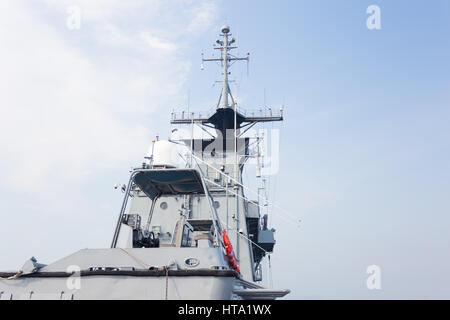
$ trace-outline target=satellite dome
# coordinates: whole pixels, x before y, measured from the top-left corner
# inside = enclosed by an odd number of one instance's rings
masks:
[[[185,155],[188,151],[187,147],[183,145],[176,144],[166,140],[157,140],[149,149],[147,155],[147,159],[146,164],[150,165],[150,164],[156,167],[177,168],[182,168],[186,167],[186,163],[184,159],[180,155]],[[153,156],[153,161],[148,160]]]
[[[230,32],[230,28],[229,26],[225,24],[221,29],[222,33],[226,34]]]

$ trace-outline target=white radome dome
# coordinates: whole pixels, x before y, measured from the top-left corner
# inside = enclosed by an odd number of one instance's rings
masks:
[[[149,148],[147,155],[147,164],[151,164],[149,158],[153,155],[153,159],[152,164],[153,166],[173,168],[182,168],[186,167],[186,163],[182,157],[185,158],[188,151],[188,147],[165,140],[154,141],[156,142]]]

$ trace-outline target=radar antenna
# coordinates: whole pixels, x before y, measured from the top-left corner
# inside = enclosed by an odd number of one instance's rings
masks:
[[[228,76],[230,73],[228,70],[232,63],[243,60],[249,62],[249,52],[246,57],[237,57],[229,53],[232,49],[236,49],[237,47],[231,45],[235,42],[235,38],[229,38],[231,35],[229,26],[225,25],[221,29],[222,35],[220,35],[224,40],[217,39],[216,43],[220,46],[213,49],[221,50],[221,58],[212,58],[206,59],[202,58],[202,69],[204,62],[209,62],[214,61],[222,63],[223,72],[222,89],[217,107],[218,108],[229,108],[235,105],[234,99],[230,91]],[[230,105],[228,101],[229,96],[231,98],[232,104]]]

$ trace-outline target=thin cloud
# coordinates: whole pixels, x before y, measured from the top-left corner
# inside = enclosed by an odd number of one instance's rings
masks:
[[[81,183],[99,166],[110,168],[121,168],[130,158],[139,157],[147,148],[150,133],[145,118],[157,110],[171,105],[179,99],[190,68],[178,51],[178,46],[186,46],[195,38],[184,35],[182,41],[175,45],[182,36],[181,31],[169,25],[163,32],[160,25],[177,17],[177,23],[196,24],[193,20],[200,19],[195,31],[206,30],[214,17],[206,18],[187,14],[212,5],[210,1],[182,2],[184,7],[191,9],[178,11],[177,2],[171,5],[164,1],[62,1],[46,0],[44,14],[26,1],[9,1],[0,5],[0,45],[8,50],[1,50],[0,99],[1,123],[0,132],[1,155],[0,162],[5,169],[1,187],[30,192],[51,188],[63,182]],[[63,22],[66,18],[66,8],[71,5],[80,5],[82,26],[80,30],[69,31]],[[50,182],[51,171],[61,166],[66,168],[64,176]],[[208,8],[207,15],[214,15],[214,10]],[[28,170],[14,171],[18,167]],[[134,113],[140,117],[130,117]]]

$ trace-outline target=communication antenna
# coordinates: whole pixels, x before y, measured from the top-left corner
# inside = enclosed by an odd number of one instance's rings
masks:
[[[248,58],[247,63],[247,78],[249,75],[249,64],[250,60]],[[250,54],[251,53],[247,53],[247,57],[249,58]]]
[[[260,145],[261,139],[257,132],[256,137],[257,154],[256,157],[257,162],[256,171],[256,177],[259,178],[261,177],[261,149]]]
[[[221,62],[223,70],[222,71],[223,78],[222,81],[222,89],[220,99],[217,107],[225,108],[229,108],[235,105],[234,99],[232,95],[230,90],[228,77],[230,73],[229,69],[234,62],[239,61],[247,61],[247,66],[249,62],[249,52],[246,57],[238,57],[231,54],[230,55],[230,51],[237,48],[236,46],[231,46],[236,42],[235,38],[231,37],[230,29],[228,25],[224,25],[221,29],[221,34],[222,40],[218,39],[217,38],[216,42],[219,46],[215,47],[216,50],[221,50],[221,58],[212,58],[204,59],[202,53],[202,61],[201,68],[204,68],[204,62],[209,62],[213,61],[217,62]],[[228,99],[230,97],[232,102],[233,103],[229,104]]]

